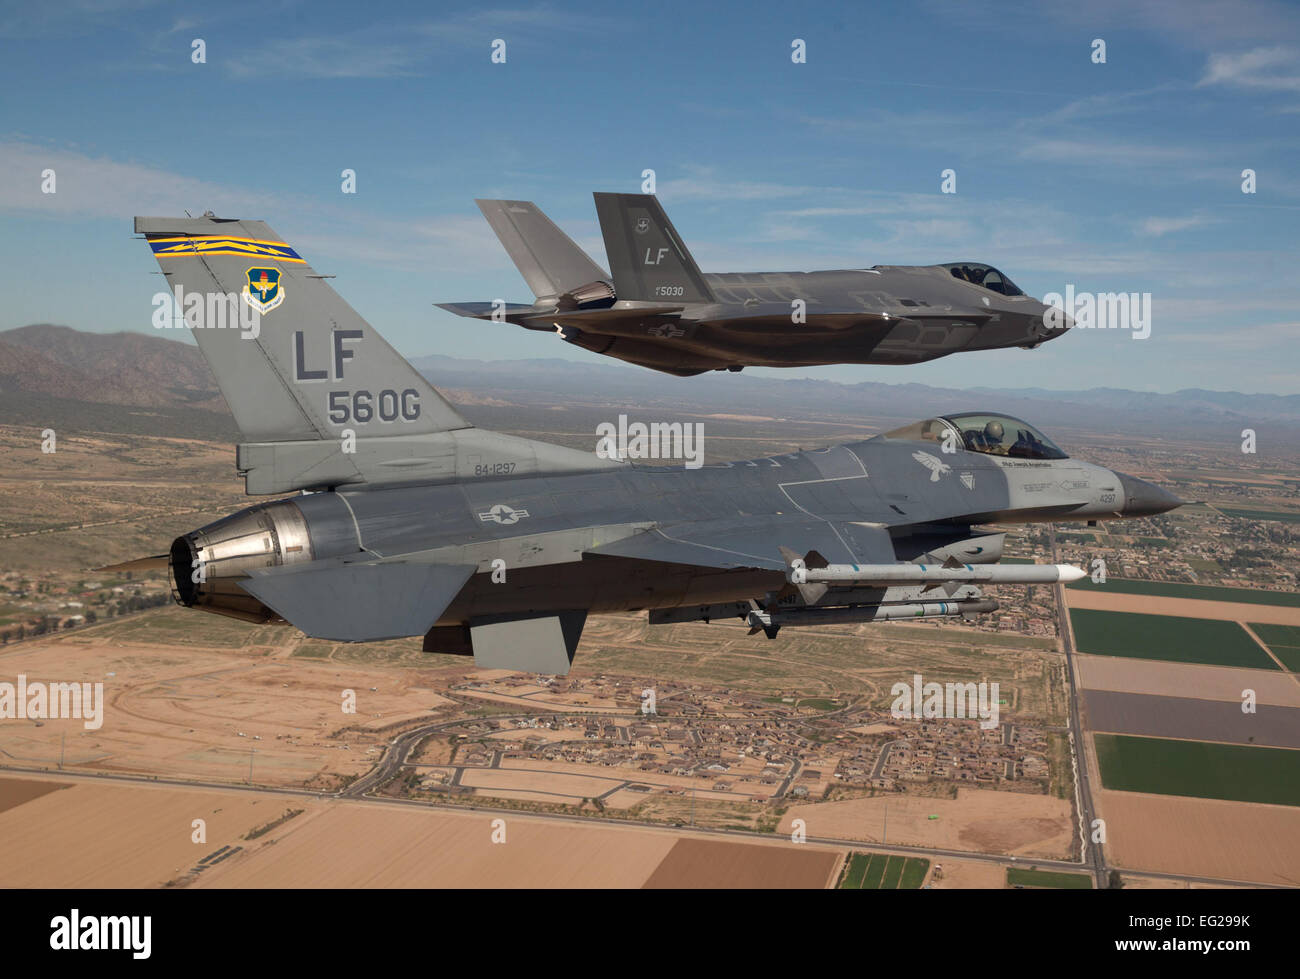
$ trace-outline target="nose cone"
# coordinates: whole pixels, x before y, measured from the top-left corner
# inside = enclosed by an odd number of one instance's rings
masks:
[[[1056,306],[1043,304],[1040,315],[1038,327],[1044,336],[1048,338],[1058,336],[1072,328],[1075,324],[1074,320],[1062,309]]]
[[[1121,514],[1126,517],[1140,517],[1163,513],[1182,505],[1184,501],[1158,486],[1140,479],[1120,473],[1116,473],[1124,492],[1125,501]]]
[[[1027,349],[1034,349],[1042,343],[1058,337],[1074,326],[1074,321],[1060,309],[1049,305],[1039,304],[1038,312],[1026,315],[1021,321],[1024,328],[1023,340],[1019,345]]]

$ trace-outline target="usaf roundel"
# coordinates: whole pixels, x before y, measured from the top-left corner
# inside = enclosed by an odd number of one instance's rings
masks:
[[[265,314],[279,306],[284,301],[284,292],[280,283],[281,270],[273,267],[255,267],[247,270],[247,284],[242,293],[245,302],[260,313]]]

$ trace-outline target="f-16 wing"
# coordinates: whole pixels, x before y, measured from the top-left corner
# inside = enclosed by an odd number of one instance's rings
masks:
[[[814,550],[836,564],[890,563],[897,560],[888,531],[882,526],[842,523],[800,514],[796,516],[768,518],[742,517],[677,525],[664,525],[590,549],[584,553],[721,569],[744,569],[786,571],[786,565],[776,545],[784,543],[803,552]]]

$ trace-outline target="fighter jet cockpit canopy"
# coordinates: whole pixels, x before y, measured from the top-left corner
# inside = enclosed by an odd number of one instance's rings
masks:
[[[947,268],[952,276],[1009,297],[1020,296],[1024,293],[1005,275],[988,265],[970,262],[947,264],[941,267]]]
[[[942,451],[946,445],[979,453],[1025,459],[1057,460],[1069,457],[1046,436],[1024,421],[1010,416],[979,412],[965,412],[925,420],[885,433],[884,438],[904,440],[936,442]]]

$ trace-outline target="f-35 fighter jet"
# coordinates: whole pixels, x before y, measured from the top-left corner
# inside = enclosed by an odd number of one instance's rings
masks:
[[[588,613],[646,610],[655,623],[735,616],[771,637],[785,625],[977,614],[997,607],[980,589],[987,584],[1069,580],[1083,573],[1067,566],[999,566],[1003,535],[976,524],[1098,520],[1160,513],[1181,502],[1156,486],[1068,456],[1032,425],[996,412],[947,414],[853,444],[692,469],[628,463],[573,449],[474,428],[266,224],[208,218],[136,218],[135,225],[183,302],[184,314],[243,435],[235,456],[249,495],[299,494],[257,503],[173,540],[169,554],[150,559],[167,564],[179,604],[254,622],[287,621],[312,637],[352,643],[420,635],[427,651],[472,654],[481,667],[567,673]],[[258,330],[220,328],[205,318],[221,305],[259,309]]]
[[[975,262],[830,271],[702,274],[654,195],[595,193],[595,201],[612,275],[600,268],[531,202],[480,199],[477,203],[537,298],[532,305],[486,302],[439,304],[458,315],[513,323],[528,329],[557,332],[565,341],[608,356],[684,377],[712,370],[739,371],[746,366],[789,367],[834,364],[913,364],[964,351],[1037,346],[1073,325],[1063,313],[1052,327],[1044,321],[1045,305],[1026,295],[998,269]]]

